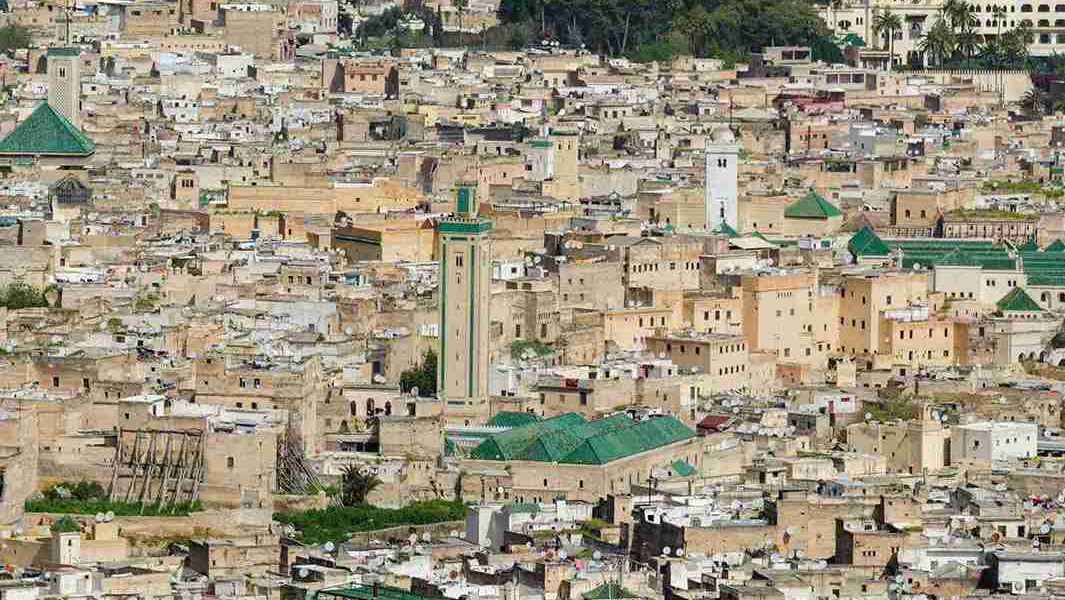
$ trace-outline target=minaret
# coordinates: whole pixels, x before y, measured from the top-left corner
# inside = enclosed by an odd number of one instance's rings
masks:
[[[723,223],[738,231],[738,158],[739,148],[731,131],[726,125],[715,129],[707,139],[705,151],[705,187],[706,229],[712,231],[720,229]]]
[[[73,47],[53,47],[48,49],[47,56],[48,91],[48,102],[51,107],[61,114],[77,128],[81,130],[80,115],[80,49]]]
[[[473,424],[487,416],[488,399],[491,256],[489,233],[492,228],[492,221],[479,217],[474,184],[460,185],[457,195],[457,209],[454,216],[441,219],[437,226],[438,239],[439,283],[438,297],[440,334],[437,381],[438,394],[444,402],[444,413],[450,422]]]

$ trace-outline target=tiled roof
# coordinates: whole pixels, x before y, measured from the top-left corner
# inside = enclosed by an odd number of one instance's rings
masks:
[[[676,460],[671,463],[672,470],[677,476],[684,477],[688,477],[696,473],[695,467],[683,460]]]
[[[783,213],[786,218],[800,218],[823,219],[843,215],[841,211],[820,195],[813,191],[809,191],[804,197],[788,206]]]
[[[1039,250],[1038,244],[1032,239],[1030,239],[1017,249],[1024,252],[1035,252]]]
[[[0,142],[0,154],[88,156],[95,152],[95,144],[49,104],[45,101],[28,117],[17,125],[13,131]]]
[[[1025,292],[1023,288],[1016,287],[996,303],[998,309],[1004,312],[1041,312],[1043,309]]]
[[[475,447],[470,454],[471,458],[479,460],[514,460],[543,434],[547,432],[576,426],[586,423],[585,419],[578,413],[565,413],[551,418],[508,430],[494,435]]]
[[[719,226],[712,231],[712,233],[717,234],[721,234],[726,235],[730,237],[736,237],[739,235],[738,232],[727,223],[723,221]]]
[[[637,598],[637,595],[623,587],[618,586],[615,582],[606,582],[584,593],[581,597],[585,600],[602,600],[632,598]]]
[[[521,460],[578,464],[602,464],[689,438],[696,433],[672,416],[659,417],[636,423],[623,413],[588,422],[578,413],[566,413],[553,418],[508,430],[494,435],[477,446],[470,454],[471,458],[482,460]]]
[[[1065,252],[1065,243],[1061,239],[1057,239],[1045,248],[1045,252]]]
[[[527,412],[513,411],[502,411],[493,416],[487,421],[486,425],[490,427],[503,427],[512,428],[526,425],[537,422],[541,420],[537,415]]]
[[[873,230],[868,227],[864,227],[852,237],[848,243],[848,249],[857,256],[886,256],[890,254],[891,250],[877,234]]]

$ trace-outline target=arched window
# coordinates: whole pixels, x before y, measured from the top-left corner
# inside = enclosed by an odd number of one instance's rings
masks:
[[[366,416],[373,416],[375,411],[375,404],[373,398],[367,398],[366,403]]]
[[[1032,5],[1028,4],[1025,4],[1021,6],[1021,12],[1024,13],[1029,13],[1033,12]]]
[[[1041,13],[1051,12],[1050,11],[1050,6],[1048,5],[1039,5],[1037,11]]]
[[[357,402],[351,400],[350,405],[350,415],[353,416],[357,416]]]
[[[1038,22],[1038,27],[1050,27],[1050,25],[1049,20],[1045,19],[1040,19]]]
[[[229,469],[234,469],[235,465],[235,462],[234,457],[227,457],[227,461],[226,461],[228,470]]]
[[[392,407],[391,401],[386,401],[384,410],[386,416],[391,415]]]

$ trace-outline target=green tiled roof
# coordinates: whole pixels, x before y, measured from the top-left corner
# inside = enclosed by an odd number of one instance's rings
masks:
[[[809,191],[804,197],[788,206],[783,213],[786,218],[826,219],[831,217],[840,216],[843,214],[840,210],[820,195],[813,191]]]
[[[535,503],[530,503],[516,502],[508,505],[507,508],[511,514],[522,513],[534,513],[539,512],[540,508],[539,504]]]
[[[1065,252],[1065,243],[1061,239],[1057,239],[1045,248],[1045,252]]]
[[[996,303],[998,309],[1004,312],[1040,312],[1043,310],[1022,288],[1016,287]]]
[[[855,256],[886,256],[890,254],[891,250],[877,234],[868,226],[864,226],[852,237],[848,243],[848,248]]]
[[[583,442],[559,462],[571,464],[587,464],[600,465],[690,438],[695,436],[695,432],[672,416],[664,416],[639,422],[630,427],[608,432],[588,439]]]
[[[13,131],[0,142],[0,154],[89,156],[95,151],[95,144],[49,104],[45,101],[28,117],[17,125]]]
[[[446,600],[442,597],[418,594],[398,588],[383,586],[369,587],[371,586],[357,586],[317,590],[308,597],[318,600],[329,600],[335,598],[340,598],[356,600]]]
[[[1017,249],[1024,252],[1036,252],[1040,249],[1037,244],[1034,240],[1030,239]]]
[[[526,425],[537,422],[541,420],[537,415],[531,413],[518,411],[502,411],[493,416],[487,421],[486,425],[490,427],[503,427],[512,428]]]
[[[637,598],[638,596],[625,588],[618,585],[616,583],[606,582],[581,595],[584,600],[603,600],[633,598]]]
[[[48,56],[79,56],[81,52],[80,48],[74,47],[49,47],[47,53]]]
[[[714,229],[711,233],[717,234],[721,234],[726,235],[730,237],[736,237],[739,235],[738,232],[727,223],[723,221],[718,227]]]
[[[688,477],[696,473],[695,467],[683,460],[676,460],[671,463],[672,470],[677,476],[684,477]]]
[[[660,417],[637,423],[623,413],[589,422],[577,413],[567,413],[555,417],[498,433],[478,445],[470,454],[471,458],[482,460],[520,460],[577,464],[602,464],[693,437],[696,433],[672,416]]]
[[[572,427],[586,423],[585,419],[579,413],[565,413],[555,417],[507,430],[494,435],[475,447],[470,453],[471,458],[479,460],[514,460],[543,434],[550,431]]]

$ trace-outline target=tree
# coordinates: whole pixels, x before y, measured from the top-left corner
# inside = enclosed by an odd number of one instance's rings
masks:
[[[463,18],[468,6],[468,0],[453,0],[453,5],[457,12],[458,16],[458,33],[459,45],[463,45]]]
[[[876,13],[873,20],[873,30],[878,37],[882,35],[885,36],[885,49],[888,49],[891,64],[894,64],[894,36],[896,31],[901,31],[902,27],[902,21],[899,15],[887,9],[885,9]]]
[[[40,308],[49,306],[43,292],[23,282],[16,282],[0,289],[0,304],[10,310],[18,310],[26,308]]]
[[[1038,86],[1033,86],[1021,100],[1021,106],[1030,118],[1041,118],[1046,111],[1048,106],[1048,98],[1046,93]]]
[[[928,62],[931,62],[940,67],[952,52],[954,43],[954,37],[949,25],[945,19],[941,16],[933,25],[919,43],[919,49],[932,59]]]
[[[28,29],[15,24],[0,27],[0,53],[11,55],[14,50],[28,48],[32,42],[32,37]]]
[[[348,465],[343,470],[340,489],[340,501],[342,505],[350,507],[365,504],[366,497],[383,483],[375,474],[361,470],[358,465]]]
[[[422,397],[435,397],[437,389],[437,356],[434,350],[427,350],[423,356],[422,362],[418,367],[403,371],[400,377],[400,388],[405,394],[415,388],[419,389],[417,394]]]

